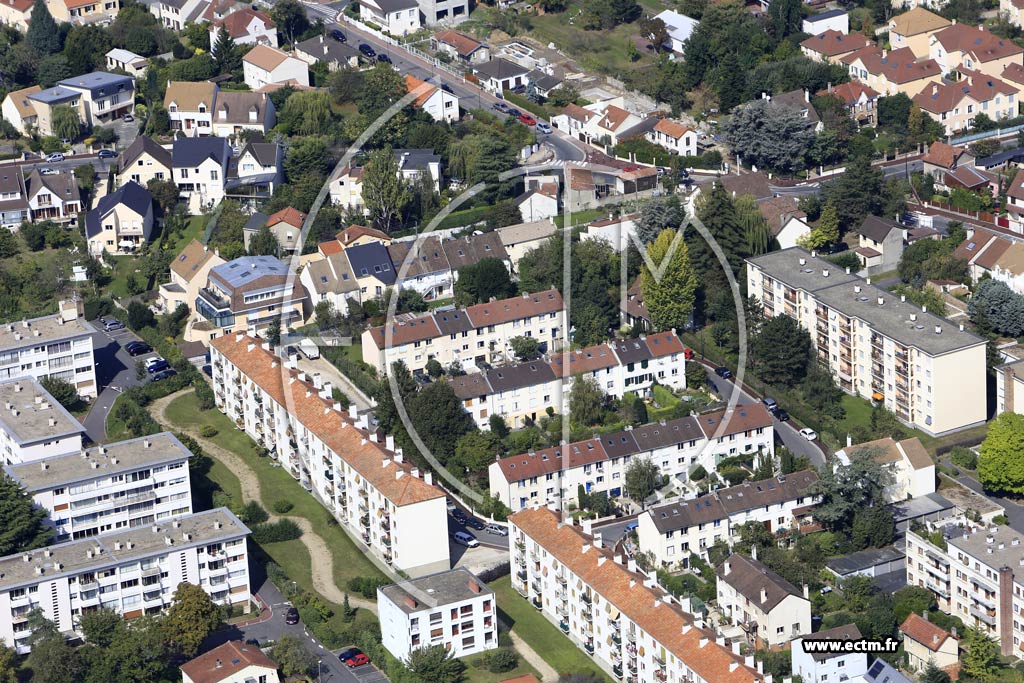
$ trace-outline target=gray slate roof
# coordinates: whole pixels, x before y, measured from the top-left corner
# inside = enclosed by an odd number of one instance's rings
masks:
[[[129,181],[116,191],[101,198],[97,203],[96,208],[89,211],[86,216],[86,231],[87,237],[94,237],[102,231],[102,218],[118,205],[123,205],[142,216],[146,215],[151,209],[153,199],[151,193],[145,188],[133,181]],[[145,233],[144,237],[148,239],[149,235]]]

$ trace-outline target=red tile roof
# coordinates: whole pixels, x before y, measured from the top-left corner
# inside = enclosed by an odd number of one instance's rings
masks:
[[[571,376],[617,366],[618,361],[611,348],[606,344],[602,344],[564,353],[557,353],[552,356],[551,366],[556,375],[560,377],[567,357],[569,368],[569,375]]]
[[[430,84],[410,74],[404,76],[407,92],[417,91],[422,86],[427,86],[416,98],[412,105],[417,108],[422,106],[436,91],[437,87]]]
[[[296,228],[301,228],[306,218],[306,214],[291,207],[287,207],[271,215],[267,220],[266,225],[272,226],[278,223],[283,222]]]
[[[859,102],[862,96],[870,100],[876,99],[881,95],[877,91],[859,81],[850,81],[846,83],[834,86],[830,89],[821,90],[816,94],[819,96],[831,95],[839,99],[847,106],[851,106]]]
[[[974,26],[962,23],[956,23],[934,34],[934,38],[948,53],[961,52],[972,54],[979,62],[987,62],[1024,54],[1024,49],[1010,40],[999,37],[987,30],[984,25]]]
[[[822,55],[831,57],[855,51],[871,45],[870,41],[862,35],[854,33],[847,34],[831,29],[820,34],[812,36],[802,42],[800,46]]]
[[[228,679],[250,666],[264,667],[277,672],[277,664],[264,654],[258,647],[245,644],[240,641],[229,641],[181,665],[180,669],[195,683],[217,683]]]
[[[750,405],[738,406],[731,410],[723,410],[698,416],[698,422],[706,438],[714,438],[723,422],[722,431],[720,438],[732,434],[736,434],[773,426],[773,420],[767,409],[762,403],[758,402]]]
[[[318,246],[318,251],[324,256],[329,256],[335,254],[341,253],[344,251],[344,247],[340,241],[336,240],[328,240],[330,241],[321,242]]]
[[[544,449],[523,454],[505,457],[497,461],[498,466],[507,481],[516,481],[604,461],[609,457],[604,449],[600,438],[593,438],[588,440]]]
[[[283,406],[307,429],[318,437],[394,505],[400,507],[445,496],[441,490],[410,473],[411,465],[390,460],[385,466],[384,460],[394,457],[382,444],[369,440],[369,433],[353,425],[344,414],[333,408],[333,401],[319,397],[316,388],[300,379],[301,372],[285,368],[274,354],[262,347],[262,341],[244,334],[230,334],[211,340],[211,346],[237,367],[246,378],[269,394],[274,401]]]
[[[667,356],[674,354],[683,353],[685,347],[676,333],[670,330],[670,331],[648,334],[645,341],[652,354],[653,357],[657,358]]]
[[[941,76],[941,68],[935,60],[931,59],[919,61],[909,47],[891,51],[886,51],[876,46],[871,46],[842,57],[840,61],[846,64],[852,64],[859,59],[871,75],[882,77],[892,83],[903,84],[930,77],[936,77]]]
[[[962,80],[951,83],[932,83],[911,99],[922,109],[934,114],[943,114],[951,111],[968,97],[980,103],[994,100],[997,95],[1009,95],[1018,93],[1018,89],[996,78],[961,67]]]
[[[923,163],[929,163],[944,169],[952,169],[957,159],[964,151],[940,141],[934,141],[922,159]]]
[[[949,637],[956,639],[952,634],[920,616],[915,612],[911,612],[900,627],[900,631],[910,638],[933,651],[938,651]]]
[[[764,678],[757,671],[744,665],[742,657],[733,654],[729,648],[717,644],[715,632],[695,627],[691,617],[663,600],[664,593],[645,586],[641,577],[612,559],[608,550],[589,547],[592,539],[575,526],[561,523],[560,515],[546,508],[523,510],[510,517],[509,521],[538,543],[559,562],[593,589],[597,594],[649,635],[670,654],[680,660],[703,680],[715,683],[760,683]]]
[[[586,122],[591,118],[597,115],[596,113],[582,107],[573,103],[571,103],[563,107],[562,114],[579,121]]]
[[[473,52],[482,47],[481,43],[462,33],[452,30],[444,30],[435,34],[434,37],[438,42],[454,47],[459,55],[463,57],[469,57]]]
[[[390,237],[387,233],[368,227],[353,224],[337,233],[336,238],[345,246],[349,246],[363,236],[367,236],[386,241],[390,241]]]
[[[276,27],[275,23],[269,15],[259,10],[255,10],[247,7],[232,13],[213,24],[217,27],[224,26],[232,38],[238,38],[248,35],[249,28],[250,24],[253,19],[259,19],[263,21],[267,29],[272,29]]]
[[[484,327],[545,314],[562,310],[564,304],[561,294],[556,288],[531,294],[528,293],[502,300],[474,305],[467,308],[466,312],[474,327]]]
[[[654,130],[665,134],[675,139],[681,139],[686,133],[692,131],[689,127],[672,120],[663,118],[654,126]]]

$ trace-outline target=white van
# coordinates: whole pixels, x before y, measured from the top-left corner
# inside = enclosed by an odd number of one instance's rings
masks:
[[[474,548],[480,545],[478,540],[472,535],[463,531],[459,531],[452,534],[452,538],[456,543],[470,548]]]

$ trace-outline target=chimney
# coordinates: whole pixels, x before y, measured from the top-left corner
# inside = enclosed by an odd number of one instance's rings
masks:
[[[809,588],[808,584],[804,583],[802,587],[803,589],[803,596],[805,600],[809,600]]]
[[[822,269],[822,275],[824,278],[828,278],[829,276],[829,271],[826,267],[825,269]]]
[[[935,328],[935,334],[937,334],[937,335],[942,333],[942,328],[940,325],[936,325]]]
[[[222,663],[220,659],[217,659],[215,663],[215,668],[219,669],[220,668],[222,667]]]
[[[702,649],[710,642],[708,637],[706,636],[702,636],[699,642],[699,647]]]
[[[358,407],[354,404],[349,405],[349,417],[353,420],[358,419]]]
[[[938,84],[933,82],[932,87],[932,95],[933,97],[937,95],[938,91]]]
[[[882,306],[884,305],[884,297],[880,296],[877,299],[877,305]]]
[[[415,609],[418,607],[418,603],[412,596],[406,595],[404,599],[405,604],[409,606],[411,609]],[[473,583],[471,580],[470,584],[472,588]]]
[[[767,602],[768,598],[766,589],[763,586],[760,591],[760,601],[763,603]]]
[[[474,580],[470,579],[468,582],[468,586],[471,592],[476,593],[480,593],[481,589],[480,585]]]
[[[751,549],[751,558],[756,561],[757,561],[757,546],[752,544]]]
[[[724,564],[724,569],[723,574],[724,576],[728,576],[730,574],[731,570],[731,562],[727,560]]]

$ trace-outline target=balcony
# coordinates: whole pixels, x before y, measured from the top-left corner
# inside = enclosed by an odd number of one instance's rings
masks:
[[[612,667],[613,673],[617,679],[623,679],[623,670],[621,665],[616,665]]]
[[[563,603],[556,608],[556,612],[559,616],[564,617],[568,617],[568,609]]]
[[[531,601],[535,608],[539,610],[543,609],[543,604],[540,598],[538,597],[534,597]]]
[[[589,641],[584,644],[584,649],[589,655],[593,655],[595,651],[594,643]]]
[[[612,638],[612,640],[613,644],[617,646],[621,645],[622,641],[622,640],[621,636],[617,633],[613,633]]]
[[[516,564],[521,567],[525,568],[526,566],[526,559],[523,555],[518,555],[516,559]]]
[[[991,615],[985,611],[972,606],[969,610],[970,614],[989,626],[995,626],[996,622],[995,615]]]
[[[567,583],[567,577],[563,575],[559,574],[561,575],[556,576],[556,580],[561,586],[565,587]]]
[[[88,579],[80,579],[79,583],[79,587],[81,591],[97,590],[99,586],[98,581],[94,578],[90,578]]]
[[[654,678],[660,681],[664,681],[667,680],[667,674],[663,670],[659,669],[654,671]]]
[[[386,534],[381,537],[382,544],[386,547],[390,548],[392,545],[392,540],[390,534]]]
[[[636,639],[636,635],[634,631],[630,630],[631,631],[627,631],[626,638],[629,643],[635,643]]]
[[[533,590],[539,593],[542,592],[542,584],[540,579],[535,577],[533,581],[531,582],[531,586]]]
[[[370,525],[370,519],[369,515],[364,515],[360,517],[359,522],[360,526],[368,529]]]
[[[564,634],[568,634],[570,629],[569,623],[566,619],[562,619],[559,623],[559,628]]]
[[[580,597],[582,602],[587,605],[591,605],[592,599],[589,594],[585,593],[582,593]]]
[[[926,581],[926,587],[930,590],[938,594],[947,599],[951,598],[951,592],[948,587],[937,582],[931,581]]]
[[[525,583],[528,577],[527,573],[525,569],[516,572],[516,576],[519,580]]]

